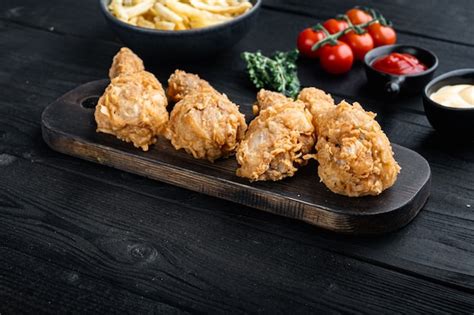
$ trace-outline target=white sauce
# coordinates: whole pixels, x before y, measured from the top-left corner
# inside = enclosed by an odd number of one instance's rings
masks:
[[[440,104],[448,107],[459,108],[474,108],[474,85],[466,84],[461,84],[457,85],[451,85],[445,86],[441,88],[430,96],[430,99]]]

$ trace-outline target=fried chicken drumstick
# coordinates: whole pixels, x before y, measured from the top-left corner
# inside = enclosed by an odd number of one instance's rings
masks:
[[[359,103],[350,104],[344,101],[335,106],[331,97],[322,91],[315,88],[306,88],[301,91],[298,99],[305,102],[312,115],[318,138],[316,148],[317,152],[316,157],[319,163],[318,172],[322,182],[332,191],[339,194],[353,197],[369,195],[377,195],[394,184],[400,169],[393,156],[393,152],[389,140],[375,119],[375,113],[365,111]]]
[[[307,164],[303,157],[311,151],[314,145],[314,128],[311,122],[312,117],[302,101],[294,101],[279,93],[262,90],[257,95],[257,108],[260,114],[251,122],[247,132],[237,151],[237,161],[241,167],[237,170],[237,175],[255,181],[271,180],[276,181],[294,175],[300,165]]]
[[[177,150],[183,149],[188,153],[199,159],[206,159],[212,162],[216,159],[234,154],[239,142],[244,136],[247,127],[243,113],[239,113],[239,107],[228,99],[226,95],[218,92],[206,81],[201,79],[196,75],[177,70],[169,77],[168,97],[176,103],[170,115],[167,133],[167,137]]]
[[[109,74],[111,82],[99,100],[95,112],[95,118],[97,125],[97,131],[114,135],[123,141],[132,142],[135,147],[147,151],[150,145],[156,142],[157,137],[163,134],[168,120],[167,99],[160,83],[153,74],[145,71],[142,60],[127,48],[122,48],[114,58]]]

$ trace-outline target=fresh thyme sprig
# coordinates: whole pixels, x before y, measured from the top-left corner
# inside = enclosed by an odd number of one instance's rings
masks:
[[[300,87],[300,82],[297,75],[297,68],[296,64],[299,54],[300,53],[296,50],[285,52],[276,52],[270,57],[265,56],[259,51],[254,53],[246,52],[242,53],[242,58],[246,61],[247,67],[247,71],[253,84],[259,89],[264,88],[279,92],[294,98],[299,93]]]

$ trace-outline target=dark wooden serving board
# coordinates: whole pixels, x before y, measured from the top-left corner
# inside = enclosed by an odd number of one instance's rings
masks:
[[[42,116],[42,126],[43,138],[50,147],[60,152],[189,189],[280,215],[307,222],[314,225],[337,232],[357,234],[373,234],[393,231],[407,224],[415,217],[427,200],[430,190],[431,173],[429,165],[425,159],[412,150],[393,144],[393,150],[402,170],[395,185],[378,196],[351,198],[338,195],[331,192],[320,182],[317,173],[317,162],[313,161],[307,166],[300,169],[294,177],[276,182],[259,182],[251,183],[235,175],[237,164],[234,158],[219,160],[214,163],[195,159],[182,150],[177,151],[163,138],[146,153],[109,135],[97,133],[93,114],[96,98],[102,94],[109,80],[101,80],[85,84],[67,93],[45,109]]]

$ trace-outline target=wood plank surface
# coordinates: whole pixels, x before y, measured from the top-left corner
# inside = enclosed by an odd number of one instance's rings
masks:
[[[52,313],[53,309],[59,312],[66,310],[70,313],[126,313],[132,311],[136,313],[158,313],[175,314],[180,313],[184,310],[179,307],[168,305],[165,301],[154,298],[147,298],[142,295],[120,287],[114,283],[96,275],[90,275],[84,272],[78,271],[77,267],[65,267],[57,264],[49,257],[41,254],[36,257],[13,248],[0,246],[0,298],[2,302],[0,310],[3,314],[32,313],[37,314]],[[40,246],[32,243],[24,246]],[[24,230],[24,226],[20,229]]]
[[[332,1],[271,0],[263,0],[263,9],[269,11],[280,11],[284,13],[295,13],[300,16],[311,17],[311,22],[305,26],[310,26],[344,12],[356,5],[366,5],[379,9],[388,19],[392,20],[398,32],[450,42],[474,46],[474,33],[467,28],[474,13],[474,3],[469,0],[458,0],[454,3],[444,0],[418,1],[403,0],[393,1],[385,1],[371,0],[362,2],[358,0]],[[107,27],[95,0],[48,0],[48,6],[43,6],[41,1],[29,0],[3,0],[0,4],[0,18],[22,24],[58,33],[111,40],[115,37]],[[286,20],[282,23],[292,23]]]
[[[468,26],[474,14],[474,3],[469,0],[459,0],[455,2],[450,2],[446,0],[418,1],[407,0],[389,1],[368,0],[364,1],[356,0],[334,1],[310,1],[288,0],[265,0],[264,7],[268,9],[294,13],[305,16],[312,17],[315,24],[343,13],[355,6],[359,5],[371,7],[378,9],[386,18],[392,21],[397,32],[415,35],[419,37],[430,38],[455,43],[459,43],[474,47],[474,33]]]
[[[472,239],[470,224],[473,219],[473,213],[465,206],[471,203],[473,192],[469,190],[473,183],[472,168],[472,149],[449,142],[443,145],[429,127],[425,117],[412,111],[410,107],[421,107],[419,98],[393,104],[391,116],[381,121],[390,138],[394,141],[415,149],[423,154],[431,163],[433,170],[433,195],[426,208],[442,215],[434,220],[441,223],[440,230],[433,234],[431,227],[416,228],[417,233],[405,233],[409,240],[402,238],[394,238],[393,246],[385,247],[390,256],[382,255],[372,248],[370,242],[365,244],[362,249],[348,245],[348,241],[341,242],[336,248],[347,251],[349,255],[357,252],[388,265],[401,266],[429,277],[440,278],[449,282],[472,288],[473,284],[471,255],[473,251],[471,243],[465,239]],[[36,154],[35,146],[40,145],[39,125],[41,112],[51,100],[77,85],[102,76],[118,46],[97,42],[87,50],[91,58],[82,58],[81,48],[89,42],[72,38],[63,38],[56,34],[39,32],[33,33],[21,27],[10,26],[7,49],[0,52],[3,60],[2,84],[5,100],[2,109],[7,117],[5,124],[19,124],[10,131],[5,133],[4,139],[11,141],[3,150],[25,154]],[[234,71],[226,71],[223,80],[214,79],[213,72],[206,64],[193,66],[208,74],[204,76],[209,79],[231,97],[251,103],[254,91],[248,84],[242,72],[242,65],[236,61],[229,61],[236,64]],[[43,158],[44,163],[59,164],[65,169],[82,166],[66,158],[62,163],[56,159]],[[450,48],[454,55],[458,50],[456,46],[442,45],[447,56]],[[450,230],[452,242],[447,246],[443,243],[445,235]],[[237,89],[227,82],[236,82],[248,87]],[[434,256],[430,253],[444,247],[443,255]],[[213,207],[214,199],[204,203],[202,207]],[[453,252],[457,253],[460,259],[454,261],[450,259]],[[407,111],[396,110],[408,102]],[[39,154],[39,159],[43,154],[50,155],[49,151],[42,149]],[[316,242],[317,246],[326,246],[327,240]],[[42,55],[30,56],[30,51],[39,51]],[[461,196],[454,198],[460,188],[464,190]],[[459,235],[458,227],[466,227],[461,232],[463,236]],[[312,73],[313,80],[322,79]],[[261,19],[272,18],[263,14]],[[24,142],[34,135],[30,143]],[[450,184],[455,180],[457,187]],[[24,47],[23,51],[14,47]],[[420,252],[420,247],[427,250]],[[21,131],[16,135],[15,130]]]
[[[407,234],[413,238],[412,242],[403,241],[401,247],[397,239],[395,248],[401,252],[387,257],[369,249],[372,255],[380,256],[377,260],[383,259],[384,263],[397,265],[401,264],[406,268],[431,276],[436,270],[436,277],[441,277],[448,281],[472,287],[470,251],[461,250],[466,246],[462,238],[457,237],[456,226],[468,226],[473,214],[466,206],[472,199],[472,193],[467,189],[472,183],[472,176],[464,176],[473,172],[469,161],[473,154],[469,147],[440,143],[429,127],[425,117],[409,111],[407,113],[395,111],[390,119],[382,121],[385,129],[393,125],[393,134],[389,131],[389,136],[396,141],[425,153],[429,161],[439,162],[438,170],[433,170],[433,185],[435,202],[428,203],[427,208],[442,213],[443,231],[452,229],[446,227],[452,225],[453,238],[459,242],[445,248],[446,253],[458,252],[460,260],[452,261],[449,254],[432,257],[430,249],[421,253],[413,249],[420,247],[436,249],[440,247],[432,239],[432,229],[423,229],[417,235]],[[5,137],[13,142],[6,150],[17,150],[19,155],[33,151],[31,145],[23,142],[29,137],[28,133],[37,134],[33,141],[36,146],[40,140],[39,123],[42,109],[53,99],[78,84],[102,76],[106,69],[118,46],[98,43],[89,50],[90,55],[95,57],[89,59],[81,58],[80,48],[88,42],[86,40],[64,39],[58,44],[59,35],[46,33],[30,33],[22,28],[18,27],[11,30],[14,36],[8,37],[11,48],[28,44],[23,51],[17,49],[14,53],[8,49],[1,52],[5,62],[2,82],[6,97],[9,101],[2,104],[6,115],[24,117],[16,119],[21,123],[26,119],[32,121],[23,123],[33,128],[27,129],[23,126],[15,127],[22,131],[18,137],[8,132]],[[250,104],[253,91],[250,87],[237,91],[231,86],[222,84],[233,80],[245,82],[245,77],[240,78],[241,64],[227,80],[215,80],[214,84],[234,98],[238,97],[243,98],[241,94],[249,94],[247,99]],[[464,188],[462,197],[445,199],[446,191],[456,193],[457,189],[450,184],[453,179],[458,181],[457,185]],[[44,63],[40,62],[40,57],[28,57],[30,51],[41,51],[42,42],[49,48],[43,49]],[[66,159],[62,165],[65,169],[78,164]],[[411,106],[420,106],[418,98],[410,101]],[[25,79],[23,69],[29,69],[28,76]],[[467,278],[458,276],[457,273],[471,275]],[[436,234],[435,238],[441,240],[445,236]],[[56,79],[57,73],[62,73],[61,79]],[[29,64],[34,64],[36,68],[28,68]],[[325,246],[326,242],[322,241],[318,246]],[[214,201],[209,201],[205,206],[210,206]],[[206,71],[205,64],[199,70]],[[392,106],[400,106],[404,102],[400,102]],[[426,261],[430,261],[430,267],[426,266]],[[343,248],[346,242],[336,248]],[[469,229],[464,232],[470,236]],[[456,47],[450,47],[456,53]],[[12,123],[10,116],[7,123]],[[427,240],[420,243],[418,239]],[[18,74],[12,77],[9,73]],[[444,209],[455,209],[448,212]],[[49,159],[43,159],[47,164]]]
[[[48,149],[41,138],[40,119],[42,110],[57,97],[82,83],[102,78],[119,46],[97,11],[86,4],[60,14],[60,1],[48,1],[49,9],[38,1],[0,1],[0,214],[1,218],[0,300],[10,301],[0,307],[1,314],[22,310],[39,311],[75,309],[84,311],[87,303],[71,304],[69,296],[77,293],[100,311],[100,305],[112,305],[110,309],[118,311],[150,309],[191,311],[236,310],[260,312],[285,311],[306,311],[384,313],[406,312],[431,313],[471,313],[473,308],[474,276],[474,189],[474,144],[444,138],[433,131],[424,115],[420,98],[416,97],[390,102],[382,101],[366,87],[362,68],[358,66],[347,76],[333,79],[321,72],[318,66],[306,61],[299,63],[299,74],[303,84],[323,87],[338,98],[361,101],[364,106],[378,113],[378,119],[392,141],[415,150],[428,160],[433,171],[432,194],[424,209],[412,224],[398,232],[379,238],[342,237],[290,220],[255,211],[245,207],[58,154]],[[255,91],[248,82],[238,55],[241,51],[261,48],[265,53],[294,46],[294,35],[303,27],[314,22],[314,17],[268,9],[262,10],[257,27],[233,49],[214,60],[187,65],[186,70],[197,72],[244,107],[254,101]],[[472,66],[472,49],[469,34],[462,36],[461,44],[453,43],[462,30],[458,28],[455,34],[448,31],[421,37],[401,31],[399,42],[412,43],[434,50],[441,61],[438,74],[457,68]],[[128,234],[136,245],[139,241],[175,254],[188,269],[166,267],[170,275],[162,282],[149,280],[163,267],[155,268],[152,276],[141,268],[129,267]],[[197,269],[208,286],[195,296],[164,293],[172,286],[188,293],[188,285],[175,280],[184,278],[198,288],[204,283],[192,277],[185,278],[186,271]],[[161,65],[157,62],[149,67],[164,81],[176,65]],[[82,279],[74,286],[65,284],[62,290],[55,290],[72,270]],[[431,17],[444,10],[425,9],[426,28],[439,28]],[[101,239],[109,237],[122,240],[104,250],[94,250]],[[15,18],[5,16],[12,6],[24,6],[23,13]],[[448,2],[435,2],[443,9],[458,10]],[[180,251],[188,242],[193,249],[190,257]],[[318,1],[321,13],[334,2]],[[248,276],[249,266],[259,265],[259,269]],[[127,270],[121,277],[117,276],[121,267]],[[84,20],[76,17],[88,11]],[[419,1],[428,8],[432,2]],[[202,302],[203,296],[210,299],[211,303]],[[454,27],[461,27],[464,23],[452,23]],[[335,6],[347,7],[342,1]],[[27,303],[23,296],[33,297]],[[300,4],[305,10],[309,2]]]
[[[35,273],[30,285],[30,299],[42,301],[32,307],[45,310],[62,306],[72,287],[86,296],[100,288],[87,287],[88,279],[96,279],[111,286],[129,296],[129,303],[136,303],[136,295],[143,296],[145,302],[156,301],[159,307],[174,307],[183,311],[206,312],[265,312],[345,312],[392,313],[408,311],[426,313],[441,312],[468,312],[474,305],[469,293],[447,287],[425,280],[320,249],[316,246],[302,244],[292,238],[278,237],[249,226],[254,225],[252,216],[246,218],[239,209],[221,209],[220,213],[203,209],[183,208],[179,203],[163,201],[105,183],[31,162],[23,158],[18,158],[0,169],[1,175],[8,179],[0,183],[2,191],[0,211],[0,237],[5,240],[4,249],[14,250],[14,259],[10,262],[0,259],[0,273],[3,287],[21,283],[20,274],[30,275],[28,260],[34,260],[38,266],[41,258],[44,271]],[[44,284],[36,291],[33,278],[48,283],[58,283],[67,294],[53,295]],[[263,222],[279,223],[279,217],[261,213]],[[16,256],[30,258],[18,266]],[[15,305],[9,304],[11,310],[16,311]],[[107,212],[101,204],[110,206]],[[32,172],[38,175],[34,178],[30,177]],[[112,308],[120,310],[120,304]],[[58,271],[48,272],[52,267]]]
[[[97,102],[99,96],[103,94],[110,81],[106,79],[87,83],[68,92],[46,108],[42,115],[42,134],[45,141],[51,148],[59,152],[147,177],[258,209],[309,223],[336,232],[351,234],[379,234],[397,230],[410,222],[418,213],[426,202],[430,192],[431,172],[427,161],[414,151],[393,144],[393,150],[398,163],[403,171],[399,174],[395,184],[380,195],[352,198],[334,194],[322,184],[317,176],[316,163],[310,163],[305,167],[301,167],[296,176],[275,182],[256,182],[252,183],[235,175],[238,165],[234,157],[213,162],[196,159],[182,150],[175,150],[168,140],[161,139],[146,153],[109,135],[97,134],[94,113],[95,106],[90,100]],[[87,107],[83,106],[84,100],[89,100]],[[247,118],[252,115],[246,111]]]

